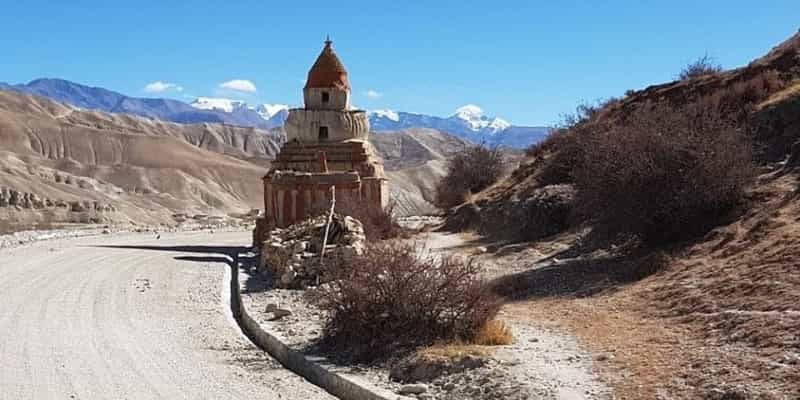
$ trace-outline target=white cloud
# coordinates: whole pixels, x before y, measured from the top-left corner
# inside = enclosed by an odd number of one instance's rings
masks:
[[[183,87],[179,85],[172,83],[166,82],[160,81],[155,81],[148,84],[144,87],[144,91],[148,93],[159,93],[167,91],[172,90],[179,92],[183,91]]]
[[[384,95],[383,94],[377,91],[370,89],[364,93],[366,96],[372,99],[377,99],[382,97]]]
[[[219,84],[219,88],[249,93],[255,93],[257,90],[255,85],[252,81],[248,80],[238,79],[227,81]]]

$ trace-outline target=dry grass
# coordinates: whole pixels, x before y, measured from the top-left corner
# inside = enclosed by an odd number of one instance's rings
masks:
[[[416,354],[428,359],[446,359],[450,360],[459,359],[467,356],[471,356],[479,358],[486,358],[489,354],[489,350],[485,347],[473,344],[461,342],[454,342],[456,343],[438,344],[431,346],[421,348],[417,350]]]
[[[487,346],[502,345],[509,345],[512,343],[514,338],[510,327],[502,321],[496,319],[488,321],[471,341],[474,344]]]
[[[800,352],[800,288],[800,231],[796,228],[800,219],[800,206],[797,201],[800,197],[793,177],[782,177],[766,184],[751,195],[760,205],[735,224],[714,230],[702,241],[691,247],[662,280],[653,284],[647,294],[654,304],[659,306],[662,316],[678,318],[682,322],[703,324],[707,338],[740,343],[780,362],[784,351]]]
[[[792,97],[800,95],[800,80],[795,80],[787,85],[784,89],[774,93],[768,97],[768,98],[757,105],[757,109],[762,109],[770,106],[784,101]]]
[[[735,223],[715,229],[694,245],[671,255],[668,267],[641,280],[579,298],[570,297],[571,293],[582,293],[581,284],[570,285],[555,296],[543,289],[547,296],[529,296],[503,309],[508,318],[530,320],[568,330],[595,354],[595,364],[618,398],[651,399],[660,396],[667,398],[707,398],[717,389],[734,398],[790,399],[800,391],[800,309],[800,270],[797,262],[800,258],[800,191],[795,176],[785,175],[780,177],[761,176],[759,189],[747,194],[755,208]],[[565,280],[571,282],[589,279],[586,273],[565,276],[572,264],[567,262],[555,268],[562,272],[548,275],[541,271],[534,287],[561,286]],[[517,254],[511,254],[495,261],[503,265],[513,263]],[[597,281],[613,280],[614,268],[599,276]],[[597,265],[599,261],[590,257],[586,265]]]

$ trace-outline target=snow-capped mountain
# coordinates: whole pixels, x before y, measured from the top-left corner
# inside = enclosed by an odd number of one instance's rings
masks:
[[[209,110],[234,114],[248,114],[253,117],[252,113],[257,114],[263,122],[257,121],[255,125],[269,128],[282,126],[288,114],[289,105],[280,104],[263,104],[255,108],[250,107],[245,101],[223,98],[199,97],[189,105],[195,108],[202,110]]]
[[[544,138],[551,129],[547,127],[533,127],[515,126],[503,119],[487,116],[479,106],[469,104],[459,108],[450,117],[440,117],[422,114],[399,112],[391,110],[377,110],[368,112],[371,129],[377,132],[417,127],[430,128],[449,133],[474,142],[481,142],[493,145],[503,145],[518,148],[523,148]]]
[[[189,105],[195,108],[203,110],[216,110],[231,113],[240,108],[247,107],[246,103],[243,101],[221,98],[199,97]]]
[[[34,80],[26,84],[11,85],[0,82],[0,90],[10,90],[43,97],[85,109],[116,113],[130,114],[184,124],[208,122],[262,128],[270,128],[281,124],[272,125],[255,111],[243,104],[237,106],[236,102],[216,101],[211,100],[203,102],[203,107],[195,107],[179,100],[159,98],[136,98],[102,88],[88,86],[65,80],[47,78]]]
[[[210,97],[199,97],[190,104],[175,99],[145,98],[131,97],[102,88],[91,87],[60,79],[38,79],[26,84],[11,85],[0,82],[0,90],[11,90],[41,96],[82,108],[117,113],[125,113],[180,123],[197,123],[210,122],[267,129],[282,126],[289,113],[289,106],[284,104],[263,104],[253,108],[243,101]],[[470,104],[457,109],[451,116],[445,117],[395,111],[387,109],[368,111],[371,129],[376,132],[413,128],[427,128],[439,130],[471,141],[519,148],[523,148],[544,138],[550,130],[546,127],[534,127],[516,126],[502,119],[486,115],[480,107]]]
[[[258,112],[264,119],[268,120],[283,112],[284,111],[288,112],[290,106],[283,104],[262,104],[256,108],[256,112]]]
[[[288,116],[290,106],[283,104],[263,104],[254,109],[261,117],[267,121],[267,125],[271,127],[281,127]]]
[[[512,125],[506,121],[499,118],[491,118],[486,116],[481,108],[473,104],[468,104],[457,109],[453,116],[462,121],[470,130],[477,131],[485,130],[489,133],[496,133],[505,129],[506,129]]]

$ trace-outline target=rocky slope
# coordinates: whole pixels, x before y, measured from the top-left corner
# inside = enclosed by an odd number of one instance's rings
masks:
[[[747,205],[705,235],[655,249],[626,242],[619,237],[603,237],[602,227],[589,217],[572,214],[575,188],[568,173],[551,168],[557,160],[570,160],[570,135],[591,134],[592,130],[574,130],[546,142],[510,176],[453,211],[447,220],[453,229],[472,227],[485,235],[484,240],[502,240],[491,244],[492,260],[501,268],[512,268],[520,271],[496,284],[499,291],[513,299],[532,318],[550,322],[577,335],[586,345],[602,353],[607,375],[619,398],[702,398],[725,399],[764,398],[795,398],[800,391],[800,338],[795,334],[799,328],[800,275],[796,263],[800,241],[798,200],[800,169],[800,32],[745,67],[631,91],[623,98],[609,101],[590,114],[592,124],[614,124],[643,107],[659,103],[678,105],[697,101],[706,106],[725,107],[725,111],[753,133],[754,154],[759,175],[747,189]],[[554,229],[537,231],[543,225]]]
[[[80,110],[44,99],[0,90],[0,187],[8,190],[7,205],[0,208],[4,223],[25,223],[41,221],[104,222],[136,221],[150,223],[168,222],[176,211],[194,214],[244,212],[258,204],[261,197],[260,178],[265,171],[264,167],[245,160],[275,153],[281,137],[279,133],[217,125],[181,125],[128,116]]]

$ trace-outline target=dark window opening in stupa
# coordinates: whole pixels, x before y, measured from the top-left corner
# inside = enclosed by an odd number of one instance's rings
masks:
[[[322,126],[319,128],[319,132],[318,139],[322,141],[323,140],[327,140],[328,138],[328,127],[324,126]]]
[[[321,94],[322,98],[322,102],[325,103],[329,102],[329,93],[327,92],[322,92]]]

